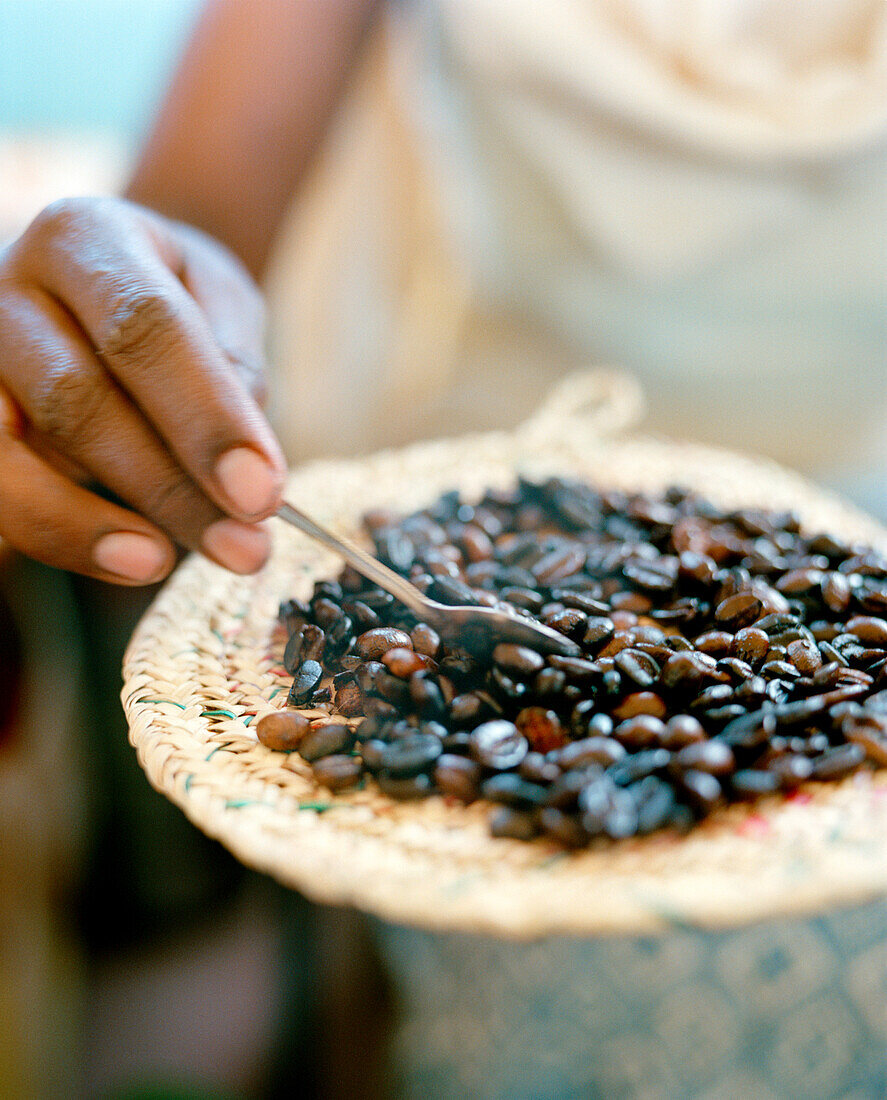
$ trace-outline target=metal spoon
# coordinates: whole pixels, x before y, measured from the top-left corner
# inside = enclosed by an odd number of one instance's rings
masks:
[[[498,643],[507,642],[521,644],[543,653],[577,656],[582,652],[578,645],[554,630],[514,614],[482,606],[448,606],[428,598],[412,584],[348,539],[334,535],[289,503],[284,502],[277,511],[276,516],[323,544],[338,554],[360,574],[388,592],[436,630],[442,638],[480,657],[487,657]]]

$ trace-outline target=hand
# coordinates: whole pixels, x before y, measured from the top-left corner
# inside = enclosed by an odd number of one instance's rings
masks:
[[[286,466],[278,444],[260,409],[263,311],[259,291],[234,257],[208,236],[129,203],[112,199],[75,199],[52,204],[0,258],[0,535],[23,553],[54,566],[121,584],[147,584],[165,577],[175,562],[174,544],[198,550],[234,572],[251,573],[265,561],[269,546],[267,533],[254,522],[271,514],[279,501]],[[109,502],[84,486],[98,482],[130,508]]]

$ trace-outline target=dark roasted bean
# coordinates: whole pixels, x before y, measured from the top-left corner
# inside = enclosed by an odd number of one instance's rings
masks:
[[[607,773],[613,782],[620,786],[624,786],[635,782],[649,775],[667,768],[671,760],[671,755],[667,750],[660,748],[642,750],[627,756],[610,767]]]
[[[675,804],[674,790],[671,785],[653,775],[650,775],[628,788],[634,799],[637,809],[637,832],[641,835],[646,835],[666,825],[670,820]]]
[[[623,676],[641,688],[648,688],[653,684],[659,675],[661,669],[653,658],[633,648],[629,647],[619,652],[614,659],[614,664]]]
[[[473,758],[485,766],[495,770],[508,770],[518,766],[528,751],[528,742],[513,723],[502,719],[497,719],[482,724],[473,730],[469,748]]]
[[[630,751],[634,751],[660,744],[666,735],[666,726],[662,720],[651,715],[642,714],[626,720],[617,725],[612,736]]]
[[[431,733],[415,732],[397,740],[388,745],[381,758],[381,767],[386,774],[396,777],[412,776],[429,769],[442,753],[442,744],[440,739]]]
[[[531,748],[537,752],[546,753],[563,745],[566,739],[562,724],[556,712],[542,707],[535,706],[522,709],[515,718],[515,725],[527,740]]]
[[[493,661],[510,675],[530,676],[540,671],[545,666],[545,660],[539,653],[525,646],[508,643],[504,643],[496,646],[493,652]]]
[[[297,706],[306,703],[319,685],[323,675],[323,667],[315,660],[305,660],[297,668],[287,701],[289,705]]]
[[[864,761],[866,757],[866,751],[863,745],[854,742],[831,748],[826,750],[812,760],[812,778],[820,780],[833,780],[841,778],[856,770]]]
[[[354,786],[359,782],[362,776],[362,764],[359,758],[348,755],[335,754],[326,756],[315,761],[312,766],[313,777],[325,787],[334,792]]]
[[[302,662],[309,661],[322,662],[326,641],[325,631],[318,626],[308,622],[301,628],[301,643],[300,658]]]
[[[299,746],[299,753],[307,762],[312,763],[322,757],[345,753],[353,747],[356,739],[354,731],[344,724],[332,723],[325,723],[313,727],[305,733]]]
[[[674,765],[682,770],[691,769],[718,776],[726,774],[734,769],[735,763],[733,751],[725,741],[709,740],[688,744],[674,756]]]
[[[554,840],[569,848],[581,848],[587,844],[589,837],[578,821],[573,817],[554,807],[546,806],[540,811],[538,819],[543,832]]]
[[[770,646],[770,639],[764,631],[754,627],[745,627],[736,633],[731,644],[731,654],[741,660],[745,661],[753,667],[759,664],[766,656]]]
[[[481,786],[481,796],[486,799],[511,806],[523,808],[540,805],[546,800],[546,789],[543,785],[526,780],[513,773],[504,772],[495,775],[484,781]]]
[[[697,690],[705,680],[717,675],[716,663],[714,659],[703,654],[692,652],[675,653],[666,663],[661,674],[662,683],[669,689],[688,693]]]
[[[715,621],[725,630],[735,632],[742,628],[754,624],[761,616],[764,610],[762,601],[750,593],[738,593],[722,601],[715,610]]]
[[[409,634],[393,627],[377,627],[369,630],[359,636],[356,643],[359,654],[366,660],[380,660],[385,653],[392,649],[399,648],[412,649],[412,644]]]
[[[771,762],[768,766],[768,770],[775,776],[783,789],[792,790],[810,778],[812,774],[813,768],[811,761],[805,755],[788,753]]]
[[[680,777],[680,787],[690,805],[700,814],[707,814],[720,802],[722,795],[721,785],[716,778],[708,773],[695,771],[684,771]]]
[[[706,735],[703,726],[695,717],[684,714],[678,714],[671,717],[666,724],[666,731],[661,740],[663,747],[671,751],[677,751],[686,746],[704,740]]]
[[[501,807],[490,817],[490,830],[492,836],[527,841],[537,836],[539,832],[539,826],[533,813],[514,809],[507,807]]]
[[[431,659],[416,652],[412,648],[396,647],[389,650],[382,655],[382,662],[389,671],[398,678],[407,679],[415,673],[433,666]]]
[[[640,691],[627,695],[612,711],[613,717],[619,721],[642,715],[647,715],[659,719],[665,718],[667,711],[666,702],[657,694],[650,691]]]
[[[698,636],[693,643],[698,651],[716,658],[726,657],[730,652],[734,636],[726,631],[714,630]]]
[[[289,752],[298,748],[309,727],[309,720],[302,715],[291,711],[281,710],[263,716],[256,725],[256,732],[259,742],[271,750]]]
[[[381,773],[376,778],[380,788],[387,796],[400,800],[409,800],[422,798],[433,792],[434,788],[431,780],[427,773],[421,773],[408,777],[395,777]]]
[[[553,754],[552,758],[561,769],[585,768],[590,764],[597,764],[606,767],[625,757],[627,751],[619,742],[612,738],[600,736],[595,736],[573,742]]]
[[[430,625],[423,623],[417,623],[410,632],[410,637],[414,651],[430,658],[436,658],[440,650],[441,640],[437,632]]]
[[[734,796],[743,799],[752,799],[775,792],[780,784],[780,779],[774,772],[751,769],[745,769],[735,772],[730,779],[730,788]]]

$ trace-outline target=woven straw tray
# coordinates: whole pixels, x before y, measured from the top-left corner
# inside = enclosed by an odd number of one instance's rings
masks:
[[[308,593],[315,578],[335,576],[341,563],[295,531],[279,526],[272,560],[257,577],[234,577],[198,556],[185,562],[161,592],[131,639],[125,659],[123,699],[133,745],[151,783],[243,861],[320,902],[354,905],[392,921],[433,929],[479,931],[507,936],[655,932],[676,923],[720,928],[779,914],[810,912],[887,893],[887,771],[862,773],[838,785],[806,787],[792,796],[724,810],[683,838],[668,833],[567,853],[544,839],[528,843],[489,837],[486,805],[451,805],[437,797],[415,803],[397,804],[371,788],[337,796],[318,786],[297,754],[275,753],[258,744],[252,728],[259,717],[283,705],[290,682],[280,664],[284,639],[275,617],[280,599]],[[773,464],[707,448],[618,435],[636,414],[641,399],[633,381],[610,371],[571,375],[536,416],[512,434],[497,433],[429,443],[356,461],[319,462],[293,472],[287,491],[294,502],[344,534],[358,531],[360,514],[370,506],[419,507],[450,487],[479,495],[487,485],[508,485],[518,470],[533,476],[556,472],[577,475],[602,486],[655,490],[676,483],[694,487],[722,504],[796,508],[806,525],[887,548],[887,531],[859,512]]]

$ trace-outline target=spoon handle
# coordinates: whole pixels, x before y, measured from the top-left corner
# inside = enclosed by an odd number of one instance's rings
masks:
[[[286,501],[277,510],[277,516],[328,547],[340,556],[359,573],[388,592],[422,618],[428,612],[428,602],[417,588],[398,574],[386,566],[349,539],[335,535]]]

